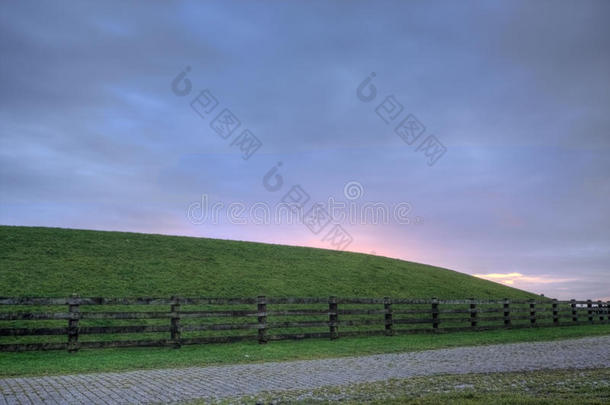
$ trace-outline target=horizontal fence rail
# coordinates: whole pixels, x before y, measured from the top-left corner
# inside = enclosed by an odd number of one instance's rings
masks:
[[[74,296],[67,298],[0,297],[0,351],[49,350],[63,349],[72,352],[85,348],[166,346],[177,348],[188,344],[222,343],[252,340],[264,343],[277,340],[315,338],[337,339],[341,337],[425,333],[442,333],[499,329],[598,324],[609,324],[610,302],[597,301],[519,300],[440,299],[374,298],[344,298],[338,297],[310,298],[285,298],[260,296],[255,298],[186,298],[182,297],[160,298],[84,298]]]

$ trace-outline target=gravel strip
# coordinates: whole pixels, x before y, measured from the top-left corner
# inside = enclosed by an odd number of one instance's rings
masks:
[[[520,371],[548,369],[564,369],[605,368],[610,367],[610,336],[546,342],[523,343],[431,350],[427,351],[317,360],[238,365],[135,371],[131,372],[0,379],[0,404],[119,404],[173,402],[203,398],[216,399],[246,395],[252,395],[265,391],[312,389],[328,386],[335,386],[439,374],[461,374]]]

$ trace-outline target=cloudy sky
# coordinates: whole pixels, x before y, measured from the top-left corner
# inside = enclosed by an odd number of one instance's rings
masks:
[[[363,2],[359,1],[245,2],[106,2],[3,2],[0,6],[0,223],[201,236],[342,249],[388,256],[447,267],[554,297],[610,299],[610,23],[610,2],[598,1]],[[327,205],[315,226],[274,219],[278,204],[287,199],[302,205],[305,213],[317,202]],[[328,201],[346,209],[329,213]]]

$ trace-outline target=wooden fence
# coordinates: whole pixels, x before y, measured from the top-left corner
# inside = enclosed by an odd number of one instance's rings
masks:
[[[459,300],[371,298],[268,298],[261,296],[254,298],[84,298],[74,296],[69,298],[0,298],[0,351],[44,350],[65,349],[71,352],[84,348],[153,346],[166,346],[178,348],[182,345],[253,340],[262,343],[276,340],[314,338],[336,339],[349,336],[388,335],[407,333],[443,333],[461,331],[609,323],[610,302],[580,301],[535,300],[523,301],[463,299]]]

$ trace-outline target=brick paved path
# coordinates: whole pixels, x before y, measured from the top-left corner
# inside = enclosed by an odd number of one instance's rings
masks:
[[[171,402],[200,398],[214,399],[232,396],[257,394],[262,391],[279,390],[313,389],[326,386],[378,381],[394,378],[407,378],[412,376],[445,373],[452,374],[490,372],[502,372],[545,369],[610,367],[610,336],[549,342],[525,343],[447,349],[418,352],[320,360],[170,369],[64,376],[0,379],[0,404],[117,404]]]

